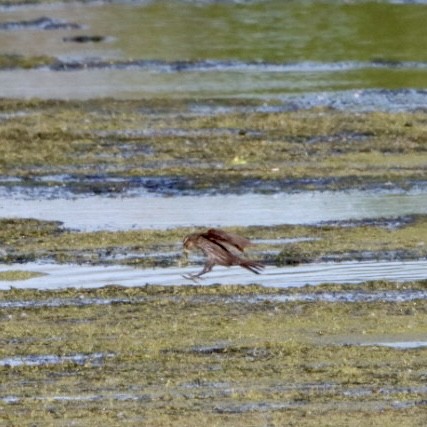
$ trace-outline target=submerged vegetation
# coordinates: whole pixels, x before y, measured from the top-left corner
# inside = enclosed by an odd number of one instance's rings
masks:
[[[43,276],[43,274],[42,273],[26,271],[16,270],[9,270],[1,272],[0,273],[0,281],[7,281],[24,280],[29,279],[35,277]]]

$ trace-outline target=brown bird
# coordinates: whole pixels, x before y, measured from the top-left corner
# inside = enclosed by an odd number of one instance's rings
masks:
[[[194,248],[200,249],[204,253],[207,258],[203,270],[196,274],[183,276],[186,278],[194,279],[199,277],[206,273],[211,271],[214,265],[230,266],[237,265],[247,269],[258,275],[264,267],[262,263],[252,260],[242,258],[237,254],[232,252],[240,251],[242,254],[245,248],[252,244],[250,240],[232,233],[226,232],[220,229],[215,229],[211,228],[205,232],[191,234],[185,237],[183,241],[184,251],[187,252]]]

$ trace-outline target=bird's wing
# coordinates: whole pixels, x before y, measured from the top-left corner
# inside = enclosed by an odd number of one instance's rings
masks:
[[[209,229],[206,233],[202,233],[205,238],[219,244],[226,244],[238,249],[239,251],[243,252],[246,247],[252,244],[248,239],[237,235],[233,233],[229,233],[224,231],[220,229]]]
[[[218,243],[214,240],[211,240],[206,237],[202,235],[198,240],[197,245],[203,252],[207,257],[209,262],[226,265],[230,263],[230,259],[235,259],[232,253],[228,251],[228,249],[220,243]]]

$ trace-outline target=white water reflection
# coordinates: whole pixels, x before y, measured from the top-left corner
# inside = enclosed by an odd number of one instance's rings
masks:
[[[403,349],[401,350],[410,349],[414,349],[427,347],[427,341],[397,341],[393,342],[392,341],[388,342],[381,342],[365,343],[361,345],[368,346],[377,346],[388,347],[396,349]]]
[[[323,221],[357,219],[427,213],[427,191],[413,190],[407,192],[350,190],[348,191],[310,191],[294,193],[227,195],[167,197],[155,197],[146,195],[134,197],[109,197],[98,195],[64,199],[41,200],[25,199],[5,196],[0,199],[0,217],[34,218],[44,220],[55,220],[62,221],[66,227],[76,228],[84,231],[99,230],[120,230],[154,228],[158,229],[185,226],[234,226],[292,224],[308,224]]]
[[[110,353],[94,353],[90,354],[84,354],[62,355],[63,356],[49,354],[41,355],[18,356],[8,357],[0,359],[0,367],[9,367],[32,366],[42,366],[60,364],[70,362],[75,364],[82,365],[89,363],[95,365],[100,366],[106,358],[114,357],[114,354]]]
[[[222,284],[241,284],[245,285],[257,283],[264,286],[281,288],[292,287],[301,287],[305,285],[318,285],[324,283],[359,283],[371,280],[389,280],[402,282],[425,279],[427,275],[427,260],[418,261],[348,262],[338,263],[317,263],[302,265],[294,267],[267,267],[264,274],[256,275],[237,267],[228,268],[217,267],[201,281],[197,282],[203,285]],[[128,287],[150,285],[193,285],[193,282],[182,277],[183,274],[190,274],[198,271],[200,266],[147,269],[137,269],[126,266],[100,266],[27,263],[27,264],[0,265],[0,272],[11,270],[22,270],[43,273],[47,275],[24,280],[12,281],[0,281],[0,290],[6,290],[12,288],[51,289],[74,288],[95,288],[114,284]]]

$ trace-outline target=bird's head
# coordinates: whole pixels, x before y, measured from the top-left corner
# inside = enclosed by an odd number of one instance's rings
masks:
[[[188,252],[190,250],[194,247],[193,235],[189,235],[185,237],[183,241],[184,252]]]

